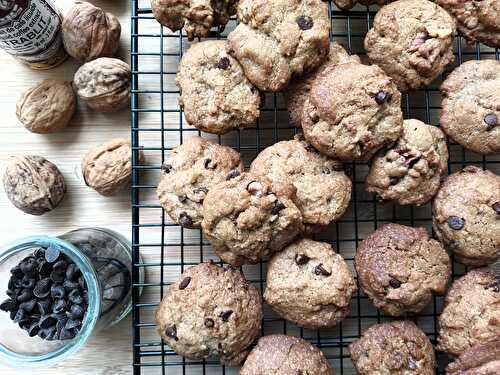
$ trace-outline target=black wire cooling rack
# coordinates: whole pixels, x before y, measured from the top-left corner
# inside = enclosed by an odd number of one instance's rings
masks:
[[[133,374],[236,374],[239,369],[221,366],[216,360],[198,361],[187,360],[175,354],[156,334],[153,313],[170,284],[175,281],[186,267],[211,259],[219,261],[199,231],[183,229],[171,222],[158,203],[155,192],[161,164],[168,157],[170,150],[191,135],[203,135],[241,151],[247,167],[260,150],[280,140],[292,138],[298,130],[288,124],[286,111],[281,94],[268,94],[261,118],[256,126],[222,136],[214,136],[201,132],[185,123],[182,112],[177,103],[178,90],[175,86],[175,76],[178,62],[189,45],[185,34],[171,32],[157,23],[152,16],[149,0],[131,0],[132,133],[133,159],[132,190],[133,292]],[[367,169],[366,163],[351,163],[348,167],[353,180],[353,199],[346,214],[326,231],[316,236],[320,240],[330,242],[351,266],[356,247],[361,240],[383,223],[392,222],[425,227],[431,232],[431,210],[429,204],[422,207],[403,207],[388,203],[382,204],[364,191],[363,184]],[[335,369],[336,374],[355,374],[347,348],[370,325],[392,319],[373,308],[361,290],[352,299],[350,315],[335,328],[317,331],[301,329],[283,320],[266,307],[261,334],[282,333],[300,336],[320,347]],[[358,7],[351,11],[340,11],[328,2],[332,25],[331,38],[342,44],[352,53],[358,53],[365,62],[363,40],[366,32],[371,26],[377,7]],[[417,118],[427,123],[437,125],[441,99],[439,87],[442,80],[438,80],[426,89],[403,94],[403,110],[406,118]],[[469,164],[475,164],[499,173],[500,157],[483,157],[467,151],[453,143],[449,143],[450,158],[449,173]],[[437,317],[442,308],[443,297],[438,295],[422,313],[409,317],[426,332],[434,344],[437,337]],[[499,59],[499,51],[481,45],[467,46],[459,35],[455,42],[456,64],[473,59]],[[246,277],[262,291],[265,286],[266,265],[264,261],[260,265],[242,267]],[[225,38],[237,22],[232,19],[224,31],[214,32],[211,38]],[[454,278],[464,273],[467,269],[455,263],[452,271]],[[439,367],[438,373],[442,374],[447,361],[445,356],[438,353]],[[146,283],[139,283],[139,271],[142,267],[146,272]],[[139,151],[144,152],[146,162],[139,162]],[[452,70],[450,66],[443,76]]]

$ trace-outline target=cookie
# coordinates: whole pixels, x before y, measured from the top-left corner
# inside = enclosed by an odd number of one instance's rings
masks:
[[[431,239],[424,228],[414,228],[397,224],[391,223],[382,226],[360,243],[355,256],[355,265],[361,287],[376,307],[393,316],[398,316],[408,313],[416,313],[422,310],[431,300],[434,294],[443,294],[446,290],[451,273],[451,263],[448,255],[437,240]]]
[[[161,204],[164,209],[174,222],[188,228],[200,228],[203,215],[203,202],[209,190],[219,183],[240,175],[244,169],[239,153],[229,147],[220,145],[203,138],[195,136],[184,141],[184,143],[173,149],[170,156],[162,165],[159,185],[157,189],[157,194]]]
[[[200,130],[216,134],[224,134],[232,130],[246,127],[255,123],[260,114],[261,98],[260,93],[247,79],[240,64],[226,52],[227,41],[211,40],[194,44],[186,51],[181,60],[176,78],[176,83],[180,91],[179,103],[183,110],[187,122]]]
[[[373,325],[364,332],[361,338],[350,344],[349,348],[352,361],[359,375],[372,375],[376,374],[395,375],[413,374],[424,375],[434,375],[436,366],[435,354],[431,343],[427,336],[412,321],[402,320]]]
[[[454,253],[456,261],[468,265],[478,266],[493,263],[500,258],[500,177],[490,171],[485,171],[475,166],[467,166],[462,170],[451,175],[444,181],[433,203],[433,228],[437,237],[445,247]]]
[[[342,164],[334,160],[320,154],[298,135],[294,140],[279,142],[265,149],[256,157],[252,163],[250,171],[258,175],[264,175],[271,179],[276,186],[283,185],[285,190],[291,183],[296,189],[297,203],[303,213],[303,222],[308,232],[317,231],[340,217],[348,207],[351,196],[352,183],[343,170]]]
[[[347,264],[341,256],[335,252],[328,243],[314,241],[310,239],[300,239],[273,256],[268,265],[264,299],[279,315],[301,327],[316,329],[334,326],[348,315],[350,308],[350,301],[352,296],[357,289],[353,275]]]
[[[436,2],[453,16],[460,32],[465,38],[468,43],[479,41],[491,47],[496,48],[500,47],[500,6],[497,0],[483,0],[485,1],[463,0],[459,1],[455,0],[437,0]]]
[[[456,28],[454,20],[445,10],[428,0],[399,0],[381,8],[375,17],[373,27],[366,35],[364,43],[370,62],[381,67],[388,75],[392,77],[401,91],[417,88],[428,85],[441,73],[447,65],[454,61],[453,48],[453,39]]]
[[[500,153],[500,61],[489,60],[481,61],[468,61],[459,66],[446,78],[441,87],[441,91],[443,96],[442,109],[440,116],[440,123],[443,130],[450,138],[464,147],[477,153],[484,155]]]
[[[446,375],[493,375],[500,374],[500,335],[499,335],[484,343],[475,345],[468,349],[455,360],[446,367]]]
[[[259,334],[262,316],[262,303],[259,291],[247,281],[241,272],[231,267],[224,268],[208,263],[202,263],[187,269],[181,276],[180,279],[171,285],[155,313],[155,318],[158,332],[164,341],[178,354],[191,359],[203,359],[213,356],[219,356],[222,363],[239,363],[244,357],[244,351]]]
[[[202,229],[213,246],[215,253],[225,262],[234,266],[257,263],[262,258],[280,250],[294,239],[303,229],[301,212],[294,202],[295,194],[293,185],[286,189],[278,188],[273,185],[270,179],[250,173],[244,173],[237,177],[219,184],[211,189],[206,196],[203,203],[204,216],[202,223]]]
[[[240,375],[282,375],[299,374],[330,375],[334,374],[333,370],[321,351],[316,347],[304,340],[296,337],[278,334],[265,336],[260,338],[256,346],[250,353],[243,366],[240,371]]]
[[[180,1],[162,0],[151,0],[151,7],[154,16],[159,23],[167,27],[173,31],[184,29],[188,36],[188,40],[192,40],[196,37],[207,37],[211,28],[218,26],[223,29],[229,20],[230,16],[236,14],[236,4],[237,0],[184,0]]]
[[[328,56],[324,63],[315,70],[301,77],[293,79],[289,85],[284,91],[284,95],[289,115],[289,119],[290,123],[298,127],[301,127],[301,120],[304,102],[309,95],[313,81],[320,74],[328,67],[349,62],[355,62],[360,63],[360,58],[356,55],[349,55],[347,51],[342,46],[336,42],[331,42]]]
[[[391,1],[389,0],[333,0],[336,6],[340,8],[340,9],[347,10],[353,8],[356,4],[360,4],[365,6],[378,5],[382,6]]]
[[[439,317],[439,332],[437,349],[445,352],[452,356],[460,356],[477,344],[486,343],[491,339],[500,335],[500,275],[490,268],[478,268],[470,271],[459,279],[455,280],[448,292],[445,299],[443,312]]]
[[[302,119],[302,126],[305,138],[317,149],[324,154],[344,161],[361,160],[367,160],[378,150],[384,146],[398,139],[401,134],[403,119],[401,109],[401,95],[393,82],[379,67],[363,65],[356,63],[347,63],[327,68],[314,80],[309,97],[304,104]]]
[[[394,145],[379,152],[372,160],[369,172],[365,181],[365,187],[368,192],[373,193],[382,199],[395,201],[401,205],[421,205],[429,201],[438,191],[441,179],[447,170],[448,160],[448,151],[444,134],[439,128],[429,125],[415,119],[403,121],[403,134]]]
[[[330,24],[327,4],[319,0],[240,0],[237,11],[240,24],[228,35],[229,51],[241,64],[249,81],[263,91],[279,91],[286,87],[293,76],[299,76],[319,66],[325,59],[328,53]]]

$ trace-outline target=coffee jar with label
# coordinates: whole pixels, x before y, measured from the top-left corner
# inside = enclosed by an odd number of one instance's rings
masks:
[[[0,47],[15,58],[33,68],[40,70],[53,68],[63,62],[68,57],[63,47],[61,26],[62,22],[62,16],[51,0],[0,0]]]

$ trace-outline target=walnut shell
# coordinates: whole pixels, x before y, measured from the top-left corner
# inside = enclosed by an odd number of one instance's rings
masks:
[[[66,127],[75,112],[76,104],[76,96],[73,90],[70,82],[54,80],[45,80],[23,93],[16,104],[16,114],[19,120],[29,131],[40,134],[53,133],[61,130]]]
[[[57,207],[64,197],[66,190],[64,178],[57,167],[42,156],[24,156],[14,157],[7,166],[3,176],[3,181],[5,192],[12,203],[19,209],[29,214],[36,215],[41,215],[52,210]]]
[[[82,173],[86,184],[104,196],[110,196],[115,194],[121,189],[127,185],[130,180],[132,169],[132,164],[131,160],[132,152],[130,142],[124,139],[114,139],[97,147],[87,153],[82,162]],[[142,159],[142,152],[139,158]]]
[[[118,59],[103,57],[87,63],[81,66],[75,74],[73,83],[75,90],[80,98],[87,103],[88,106],[100,112],[113,112],[123,108],[130,103],[131,73],[130,68],[128,64]]]
[[[102,57],[113,57],[118,50],[121,31],[121,26],[117,18],[112,14],[87,2],[76,1],[70,9],[64,19],[62,26],[64,46],[68,54],[77,60],[83,62],[87,62]]]

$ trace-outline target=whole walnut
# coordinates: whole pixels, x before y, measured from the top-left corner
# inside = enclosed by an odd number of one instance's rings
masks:
[[[6,194],[12,203],[19,209],[29,214],[36,215],[41,215],[52,210],[57,207],[62,200],[66,192],[66,187],[64,179],[58,168],[43,157],[29,155],[25,156],[14,157],[6,167],[3,177],[3,183]]]
[[[114,112],[129,105],[131,83],[130,79],[131,73],[129,65],[121,60],[103,57],[89,62],[81,66],[75,74],[73,83],[75,90],[80,98],[87,103],[88,106],[100,112]]]
[[[54,80],[45,80],[23,93],[17,102],[16,107],[16,113],[19,120],[29,131],[40,134],[53,133],[61,130],[66,127],[75,112],[76,104],[76,96],[73,90],[70,82]]]
[[[93,149],[85,156],[82,162],[82,173],[86,184],[104,196],[111,196],[127,185],[130,180],[132,169],[132,160],[131,162],[132,151],[130,143],[124,139],[114,139]],[[138,157],[142,160],[142,152]]]
[[[62,26],[64,46],[69,55],[81,62],[87,62],[100,57],[113,57],[118,50],[121,31],[121,26],[117,18],[112,14],[87,2],[76,1],[70,9],[64,19]]]

